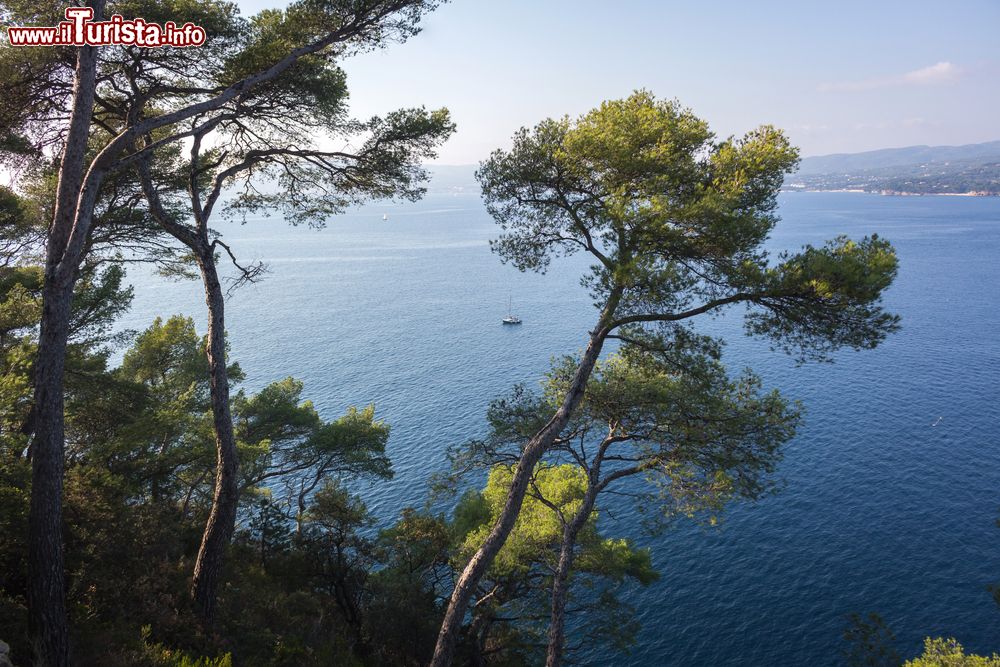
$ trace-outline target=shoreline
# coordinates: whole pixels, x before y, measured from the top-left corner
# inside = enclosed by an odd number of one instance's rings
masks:
[[[934,197],[1000,197],[1000,193],[986,192],[942,193],[917,192],[901,191],[889,191],[885,190],[879,191],[859,189],[814,189],[789,188],[780,190],[783,193],[847,193],[866,194],[882,196],[913,197],[921,197],[925,196]]]

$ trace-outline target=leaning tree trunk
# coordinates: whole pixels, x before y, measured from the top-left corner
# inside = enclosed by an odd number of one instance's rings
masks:
[[[553,579],[551,599],[551,614],[548,635],[548,644],[546,660],[546,667],[557,667],[561,665],[565,635],[565,610],[567,602],[568,580],[574,558],[574,549],[580,530],[584,527],[594,508],[598,489],[592,480],[588,487],[581,506],[571,521],[564,528],[559,560]],[[600,465],[596,462],[595,469]]]
[[[573,380],[561,406],[546,425],[528,442],[518,462],[502,512],[488,536],[466,566],[457,580],[439,632],[431,667],[446,667],[452,663],[455,645],[472,595],[481,579],[506,541],[515,523],[536,465],[566,425],[584,395],[587,383],[599,356],[609,330],[608,325],[620,299],[620,292],[614,292],[607,302],[597,326],[592,333],[589,344],[580,362]]]
[[[29,449],[32,462],[32,482],[29,516],[28,599],[29,633],[36,666],[61,667],[70,663],[68,622],[66,617],[64,555],[62,535],[62,504],[64,461],[64,392],[63,385],[73,290],[81,255],[70,242],[76,223],[85,231],[89,226],[92,210],[82,192],[86,153],[96,87],[97,53],[95,47],[80,47],[77,52],[71,115],[59,172],[53,221],[48,231],[39,338],[35,367],[35,383],[31,425],[34,435]],[[92,2],[97,18],[103,14],[104,0]]]
[[[224,321],[224,296],[219,279],[212,249],[208,244],[202,244],[197,251],[198,262],[202,275],[209,315],[207,355],[210,375],[210,391],[217,452],[217,466],[212,507],[205,529],[195,565],[191,592],[197,612],[207,626],[214,622],[218,590],[223,571],[224,554],[234,532],[239,495],[237,450],[230,409]]]
[[[225,552],[234,532],[239,499],[238,456],[230,406],[225,334],[225,301],[215,261],[214,247],[208,240],[206,215],[198,203],[196,194],[192,194],[198,221],[197,228],[189,228],[174,221],[163,207],[152,180],[148,160],[139,162],[137,167],[143,190],[152,214],[166,231],[190,248],[200,269],[209,317],[207,355],[210,377],[210,395],[217,454],[216,476],[212,504],[194,567],[191,594],[196,611],[206,627],[214,623],[219,584],[222,577]]]

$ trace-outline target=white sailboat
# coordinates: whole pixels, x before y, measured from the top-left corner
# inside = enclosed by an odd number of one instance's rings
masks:
[[[382,220],[384,221],[388,221],[389,217],[386,212],[385,214],[384,212]]]
[[[504,325],[518,325],[522,324],[522,320],[518,317],[512,314],[511,305],[511,299],[509,295],[508,300],[508,315],[501,320]]]

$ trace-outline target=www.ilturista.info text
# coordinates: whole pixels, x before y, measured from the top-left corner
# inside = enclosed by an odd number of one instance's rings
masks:
[[[121,15],[114,15],[107,21],[93,21],[93,9],[89,7],[68,7],[65,11],[66,20],[55,26],[33,27],[9,26],[7,30],[10,46],[91,46],[126,45],[149,48],[168,47],[187,47],[200,46],[205,43],[206,33],[203,28],[188,22],[180,26],[171,20],[164,24],[148,23],[142,18],[126,20]]]

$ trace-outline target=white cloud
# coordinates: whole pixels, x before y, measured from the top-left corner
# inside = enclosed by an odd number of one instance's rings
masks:
[[[947,82],[956,79],[960,73],[960,69],[950,62],[940,62],[933,65],[904,74],[902,78],[904,82],[914,84],[931,84]]]
[[[892,77],[872,78],[854,81],[821,84],[817,89],[821,92],[857,92],[897,86],[920,85],[934,85],[953,81],[961,75],[962,70],[951,62],[943,61],[935,64]]]

